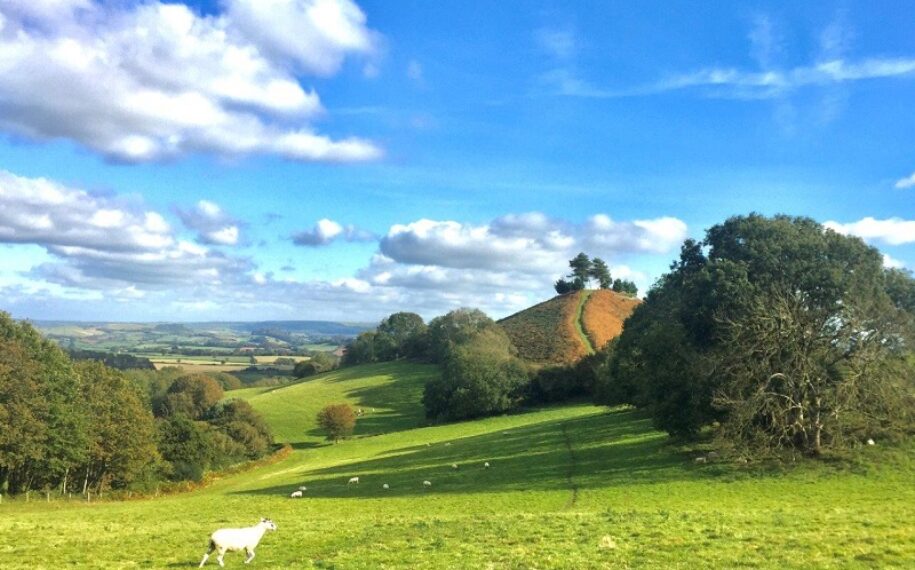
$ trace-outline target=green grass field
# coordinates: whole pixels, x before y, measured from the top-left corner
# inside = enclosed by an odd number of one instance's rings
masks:
[[[201,558],[210,532],[219,527],[252,525],[261,515],[274,519],[280,530],[265,536],[250,567],[271,568],[790,568],[910,568],[915,560],[915,475],[912,446],[865,448],[852,466],[817,463],[786,470],[724,464],[697,465],[678,452],[635,411],[579,404],[553,407],[472,422],[426,427],[418,401],[424,381],[438,372],[431,366],[384,364],[340,370],[282,388],[235,390],[263,412],[281,439],[296,449],[285,461],[219,480],[204,490],[164,498],[94,504],[16,500],[0,503],[0,568],[194,568]],[[334,445],[325,443],[313,425],[315,414],[325,403],[347,401],[366,410],[353,439]],[[243,554],[227,554],[227,567],[242,568]],[[300,484],[309,487],[302,500],[288,497]],[[360,476],[360,485],[345,485],[350,476]]]

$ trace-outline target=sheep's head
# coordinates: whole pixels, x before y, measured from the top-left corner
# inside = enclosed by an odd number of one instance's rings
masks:
[[[272,520],[265,518],[261,518],[260,523],[260,525],[265,526],[267,530],[269,530],[273,531],[277,530],[277,526]]]

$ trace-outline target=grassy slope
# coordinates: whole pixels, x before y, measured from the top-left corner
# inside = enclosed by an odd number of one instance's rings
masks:
[[[280,437],[295,444],[296,451],[284,462],[221,480],[205,490],[162,499],[94,505],[5,501],[0,507],[0,565],[4,568],[47,568],[71,565],[89,568],[150,568],[193,567],[201,557],[208,533],[217,527],[250,524],[263,515],[278,522],[279,532],[265,536],[252,568],[635,568],[755,567],[778,568],[843,567],[904,567],[915,558],[915,527],[911,515],[915,498],[913,446],[894,451],[879,446],[861,451],[864,459],[879,459],[879,465],[842,472],[820,463],[780,474],[722,465],[697,466],[670,451],[665,438],[634,412],[580,405],[546,408],[527,413],[436,427],[417,427],[422,418],[414,397],[434,368],[387,363],[328,374],[293,386],[247,395],[254,406],[268,411]],[[314,432],[314,413],[326,400],[349,400],[377,412],[362,419],[358,438],[336,445],[325,445]],[[305,499],[291,500],[287,494],[300,485],[308,485]],[[226,564],[241,568],[242,555],[229,554]],[[344,484],[354,474],[362,478],[359,487]],[[423,490],[421,480],[433,481],[432,490]]]

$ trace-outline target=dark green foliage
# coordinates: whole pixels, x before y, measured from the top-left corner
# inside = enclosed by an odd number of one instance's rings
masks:
[[[196,422],[183,415],[174,415],[157,421],[157,425],[159,436],[158,447],[162,456],[170,465],[169,477],[174,480],[190,480],[199,481],[204,471],[209,467],[217,453],[217,448],[205,422]]]
[[[569,261],[569,265],[572,271],[569,276],[572,280],[573,285],[576,290],[584,289],[587,285],[591,277],[592,263],[590,259],[584,252],[580,252],[577,256]]]
[[[107,366],[120,370],[139,369],[154,370],[155,366],[147,357],[140,357],[124,353],[115,353],[85,350],[69,350],[70,357],[74,360],[95,360],[103,362]]]
[[[554,284],[554,288],[558,295],[563,295],[569,293],[573,291],[577,290],[572,282],[566,280],[560,277]]]
[[[487,328],[466,339],[454,343],[444,364],[444,370],[441,378],[429,382],[424,389],[423,403],[428,417],[445,420],[457,420],[497,414],[510,410],[520,404],[528,381],[527,373],[521,361],[512,355],[511,344],[504,332],[497,328]]]
[[[605,262],[600,258],[594,257],[591,262],[591,267],[588,275],[597,281],[601,289],[609,289],[613,283],[613,282],[609,268]]]
[[[76,371],[81,380],[81,396],[87,408],[87,428],[89,443],[85,464],[78,466],[75,472],[81,476],[83,488],[90,487],[99,490],[106,488],[124,488],[157,468],[160,459],[156,444],[156,430],[152,414],[135,387],[129,382],[123,374],[96,361],[83,361],[76,364]]]
[[[296,378],[302,378],[332,370],[338,367],[339,363],[339,359],[331,354],[326,352],[314,352],[308,361],[301,361],[295,364],[292,375]]]
[[[634,282],[629,280],[615,279],[612,284],[612,290],[615,292],[622,293],[634,297],[638,295],[638,289]]]
[[[546,366],[532,373],[526,397],[528,403],[534,404],[566,401],[573,398],[593,396],[597,379],[607,365],[610,349],[606,348],[601,351],[584,357],[574,364],[568,365]]]
[[[443,316],[437,317],[430,322],[428,329],[430,357],[433,361],[443,363],[448,359],[455,347],[466,343],[476,335],[488,329],[498,328],[495,322],[479,309],[472,309],[462,308],[450,312]]]
[[[232,440],[243,446],[245,457],[249,459],[255,459],[261,457],[267,453],[273,444],[273,439],[271,431],[262,417],[251,406],[247,401],[234,399],[216,405],[207,413],[207,419],[211,424],[224,433]]]
[[[379,361],[388,361],[407,356],[418,356],[423,344],[420,340],[426,333],[427,327],[421,317],[417,313],[399,312],[391,315],[382,321],[377,329],[376,344],[376,355]]]
[[[597,396],[604,402],[629,402],[649,409],[657,426],[677,435],[693,435],[704,425],[717,420],[722,444],[768,451],[795,449],[818,455],[825,447],[842,447],[863,433],[873,434],[911,420],[905,377],[900,368],[911,351],[906,306],[910,284],[903,275],[883,271],[881,254],[861,241],[826,230],[811,219],[782,216],[767,218],[756,215],[732,218],[709,229],[703,242],[686,241],[670,273],[662,277],[627,322],[609,367],[601,378]]]
[[[0,421],[0,487],[14,493],[32,488],[53,487],[66,479],[74,468],[85,460],[88,442],[86,426],[87,419],[83,401],[79,396],[79,380],[67,355],[54,343],[44,340],[30,324],[14,322],[7,313],[0,312]]]
[[[352,432],[355,426],[356,420],[356,414],[350,405],[345,403],[333,404],[325,406],[317,415],[317,420],[318,424],[327,434],[327,438],[335,442],[349,436]]]
[[[224,393],[222,388],[218,382],[208,375],[204,374],[194,374],[176,379],[167,390],[163,397],[156,401],[154,405],[154,412],[160,417],[183,415],[193,419],[200,419],[214,405],[222,398]]]
[[[348,365],[376,362],[375,342],[376,332],[362,332],[355,339],[346,346],[346,350],[343,359],[343,364]]]

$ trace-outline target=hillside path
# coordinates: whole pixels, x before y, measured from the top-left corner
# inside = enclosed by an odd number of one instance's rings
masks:
[[[588,336],[584,330],[582,320],[584,307],[587,300],[591,296],[591,291],[581,290],[579,298],[579,302],[576,310],[575,325],[578,335],[586,350],[587,354],[594,354],[595,350]]]

